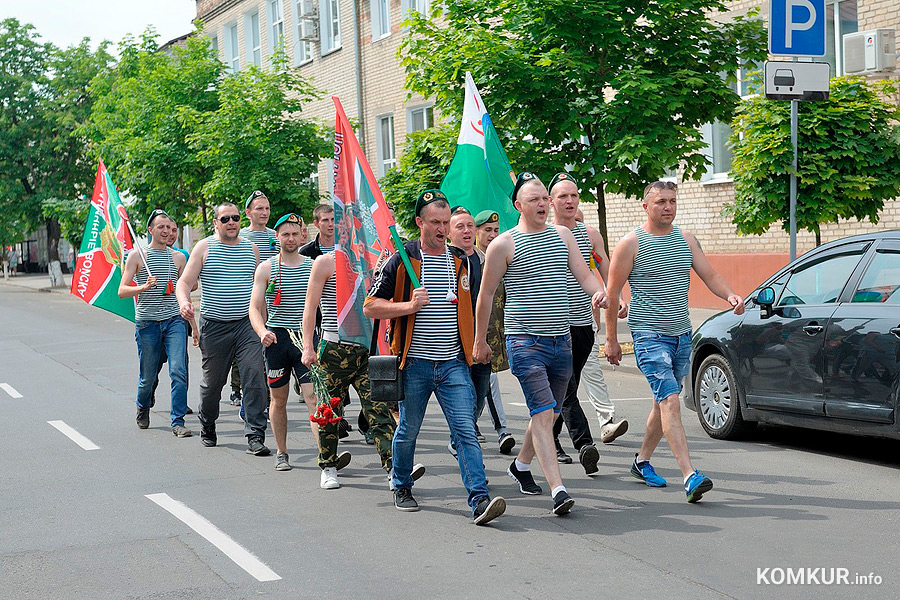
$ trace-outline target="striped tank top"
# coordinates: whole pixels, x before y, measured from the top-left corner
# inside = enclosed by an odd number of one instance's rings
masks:
[[[652,235],[640,227],[635,230],[638,238],[638,248],[631,273],[628,278],[632,296],[630,301],[628,323],[631,331],[650,331],[669,336],[679,336],[691,330],[688,306],[688,296],[692,258],[692,252],[679,228],[673,225],[673,231],[665,236]]]
[[[200,271],[201,297],[201,315],[206,319],[217,321],[236,321],[248,316],[250,298],[257,261],[251,241],[238,237],[239,243],[235,245],[224,244],[214,236],[207,237],[208,250],[206,259]]]
[[[427,291],[430,302],[415,314],[412,336],[407,357],[436,361],[445,361],[455,359],[462,350],[459,334],[456,268],[452,254],[447,249],[442,255],[419,254],[422,262],[420,282]]]
[[[278,254],[280,250],[280,245],[277,239],[275,230],[267,228],[263,231],[256,231],[246,227],[240,230],[239,235],[244,238],[256,244],[259,251],[261,261],[272,257]]]
[[[144,255],[151,273],[158,279],[156,285],[138,296],[135,311],[135,320],[160,321],[165,320],[179,315],[179,306],[173,289],[178,280],[178,271],[172,252],[169,248],[157,249],[147,247]],[[147,283],[148,273],[144,263],[141,259],[134,279],[139,286]],[[164,294],[171,280],[172,290],[169,295]]]
[[[513,260],[508,266],[504,279],[506,298],[504,328],[506,336],[519,334],[549,336],[569,334],[568,296],[565,292],[568,270],[568,248],[553,225],[548,225],[542,232],[524,233],[512,228],[511,233],[514,244]]]
[[[268,259],[270,263],[270,275],[265,296],[268,316],[266,323],[266,327],[278,327],[298,330],[302,328],[302,320],[310,273],[313,261],[307,257],[300,256],[303,262],[298,266],[279,265],[279,257],[275,256]],[[277,297],[279,304],[274,304]]]
[[[591,297],[584,291],[571,271],[567,269],[567,290],[569,306],[569,318],[571,326],[592,326],[593,318],[591,307]],[[581,254],[588,266],[591,261],[591,255],[592,245],[588,235],[586,226],[580,222],[576,222],[576,227],[572,232],[578,245]]]
[[[338,330],[336,296],[336,277],[334,273],[326,281],[323,287],[320,303],[321,321],[321,327],[323,331],[338,335]]]

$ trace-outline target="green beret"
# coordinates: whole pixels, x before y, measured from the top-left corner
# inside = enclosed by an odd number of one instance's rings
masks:
[[[558,183],[562,181],[570,181],[574,183],[574,179],[568,174],[564,172],[561,172],[554,175],[552,179],[550,180],[548,188],[548,192],[550,192],[554,186]]]
[[[479,227],[489,222],[494,223],[499,221],[499,217],[498,213],[487,208],[486,210],[479,212],[474,219],[476,227]]]
[[[438,189],[430,189],[421,193],[418,197],[415,206],[415,216],[419,217],[423,208],[429,204],[441,200],[449,203],[445,194]]]
[[[451,207],[451,215],[463,214],[467,214],[471,216],[471,212],[463,206],[459,205]]]
[[[279,218],[274,225],[274,229],[277,231],[280,226],[286,223],[290,223],[295,224],[302,227],[303,223],[302,219],[296,214],[292,213],[288,213]]]
[[[260,190],[256,190],[250,194],[245,203],[245,209],[249,208],[253,200],[260,197],[266,197],[264,193]]]
[[[511,199],[513,203],[516,201],[518,193],[522,186],[531,181],[538,179],[536,175],[530,172],[524,171],[519,174],[517,179],[513,190],[511,194]]]
[[[154,219],[159,216],[164,216],[171,219],[167,213],[162,209],[154,209],[150,214],[147,225],[148,232]]]

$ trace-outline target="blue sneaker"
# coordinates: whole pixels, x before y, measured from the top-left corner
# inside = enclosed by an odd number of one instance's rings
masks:
[[[647,485],[651,487],[666,487],[667,483],[665,479],[657,474],[649,461],[642,461],[638,463],[636,453],[635,459],[631,467],[631,475],[636,478],[642,481]]]
[[[693,504],[702,498],[703,494],[709,491],[713,488],[713,484],[710,479],[696,469],[689,477],[684,486],[688,502]]]

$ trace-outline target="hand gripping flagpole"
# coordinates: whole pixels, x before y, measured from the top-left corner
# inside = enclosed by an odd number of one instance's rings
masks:
[[[143,250],[140,244],[139,239],[134,230],[131,224],[129,219],[125,219],[126,223],[134,241],[134,245],[138,250],[143,263],[146,270],[147,270],[148,276],[153,276],[149,268],[148,262]]]

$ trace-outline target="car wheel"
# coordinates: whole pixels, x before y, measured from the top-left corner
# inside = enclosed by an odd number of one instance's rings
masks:
[[[749,424],[742,418],[734,374],[728,362],[722,355],[714,354],[705,358],[699,367],[695,381],[695,398],[700,423],[709,436],[716,439],[737,439],[745,433]]]

